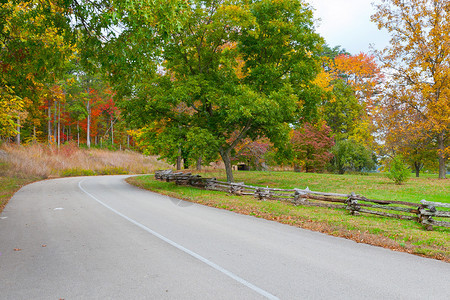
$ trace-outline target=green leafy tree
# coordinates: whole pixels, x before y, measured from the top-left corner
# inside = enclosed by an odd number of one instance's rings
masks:
[[[321,109],[322,114],[327,123],[335,134],[337,139],[346,139],[353,135],[364,113],[364,109],[358,101],[354,94],[354,92],[351,87],[347,85],[341,80],[337,80],[333,85],[332,94],[330,98],[323,102]]]
[[[200,170],[202,165],[207,165],[210,163],[219,159],[217,151],[213,151],[218,147],[210,144],[216,142],[213,136],[211,136],[209,131],[201,128],[196,128],[194,127],[189,130],[186,135],[186,142],[185,147],[190,164],[196,164],[197,170]]]
[[[341,174],[343,174],[348,171],[354,171],[358,172],[374,170],[376,163],[373,152],[367,149],[362,145],[358,143],[351,139],[337,141],[332,150],[333,157],[330,163],[330,167],[332,171]]]
[[[103,60],[103,65],[108,69],[119,96],[123,96],[122,106],[129,121],[141,127],[157,122],[166,128],[163,132],[178,130],[186,133],[195,128],[202,131],[202,136],[208,139],[208,151],[219,153],[225,164],[228,180],[233,181],[231,158],[232,151],[245,137],[267,136],[277,147],[288,141],[289,124],[299,119],[299,115],[307,116],[316,109],[317,101],[309,92],[310,86],[318,71],[318,55],[322,40],[314,31],[314,23],[311,9],[301,0],[217,1],[197,1],[152,1],[151,9],[145,5],[145,0],[134,6],[117,2],[112,2],[122,9],[123,15],[118,18],[124,30],[97,49],[103,58],[109,57],[114,59]],[[179,142],[170,142],[173,154],[177,151]]]

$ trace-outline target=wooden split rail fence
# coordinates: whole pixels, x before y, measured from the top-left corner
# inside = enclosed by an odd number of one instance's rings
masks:
[[[450,227],[450,222],[446,221],[450,216],[450,204],[446,203],[432,202],[421,200],[420,204],[410,202],[378,200],[370,199],[353,193],[349,194],[328,193],[313,191],[307,189],[284,189],[250,186],[243,183],[232,183],[219,181],[214,178],[204,178],[199,175],[195,175],[181,172],[175,173],[171,170],[155,171],[155,179],[170,182],[174,182],[179,185],[188,185],[210,190],[222,191],[237,195],[250,195],[255,197],[260,200],[277,200],[290,202],[294,205],[314,206],[344,209],[348,210],[352,215],[358,215],[361,213],[372,214],[400,219],[414,220],[424,225],[427,230],[432,230],[434,226]]]

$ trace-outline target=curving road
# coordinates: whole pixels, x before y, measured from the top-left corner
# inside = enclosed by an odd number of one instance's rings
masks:
[[[70,178],[42,181],[26,186],[16,193],[0,217],[0,299],[229,299],[421,299],[448,299],[450,284],[450,264],[392,251],[252,217],[181,201],[136,188],[124,182],[125,175],[100,177]]]

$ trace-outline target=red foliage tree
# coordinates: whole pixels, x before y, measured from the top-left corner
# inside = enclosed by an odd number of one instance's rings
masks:
[[[272,144],[268,138],[263,137],[254,141],[249,138],[244,139],[236,148],[236,153],[234,156],[233,161],[243,162],[247,163],[256,169],[264,169],[266,161],[265,155],[271,148]]]
[[[303,166],[306,172],[322,172],[327,164],[333,156],[330,149],[335,145],[334,137],[330,134],[332,133],[330,127],[325,124],[314,126],[309,123],[305,123],[303,127],[292,131],[291,144],[293,152],[294,162],[294,166]]]

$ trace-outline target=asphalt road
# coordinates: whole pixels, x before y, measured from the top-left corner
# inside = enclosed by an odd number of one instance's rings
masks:
[[[126,176],[106,176],[102,177],[70,178],[42,181],[23,187],[11,200],[0,217],[0,299],[266,299],[448,299],[450,292],[450,264],[434,260],[392,251],[252,217],[181,201],[142,190],[126,184],[123,180]]]

